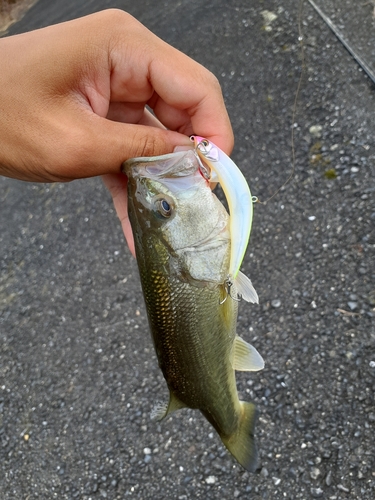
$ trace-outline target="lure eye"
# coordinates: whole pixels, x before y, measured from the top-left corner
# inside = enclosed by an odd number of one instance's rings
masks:
[[[206,139],[202,139],[197,145],[197,147],[199,150],[203,155],[207,155],[209,151],[210,142]]]
[[[172,212],[172,210],[171,206],[167,200],[165,199],[162,199],[158,200],[158,210],[163,217],[170,217]]]
[[[207,148],[209,145],[210,144],[208,140],[207,139],[203,139],[198,143],[197,147],[199,148],[200,147]],[[189,137],[190,141],[195,142],[195,140],[197,136],[193,135],[192,135]]]

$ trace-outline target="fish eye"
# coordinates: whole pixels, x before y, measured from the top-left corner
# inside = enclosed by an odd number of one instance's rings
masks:
[[[164,199],[162,200],[161,201],[161,205],[162,209],[166,212],[170,212],[170,206],[168,202]]]
[[[172,208],[170,204],[166,199],[162,198],[163,199],[159,199],[157,205],[159,213],[165,217],[170,217],[170,216],[172,212]]]

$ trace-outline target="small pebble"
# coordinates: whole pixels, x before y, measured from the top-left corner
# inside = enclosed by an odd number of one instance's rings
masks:
[[[276,20],[278,16],[273,12],[268,10],[263,10],[262,12],[261,10],[261,15],[262,15],[266,24],[267,25],[271,24],[274,20]]]
[[[320,469],[319,469],[315,467],[311,470],[310,475],[310,477],[314,480],[316,480],[319,476],[321,473]]]
[[[217,480],[218,479],[214,476],[208,476],[205,480],[206,483],[209,484],[215,484]]]
[[[337,487],[337,489],[346,493],[349,493],[350,491],[350,490],[341,484],[338,484]]]
[[[329,471],[325,479],[325,482],[327,486],[331,486],[332,482],[332,473],[333,472]]]
[[[322,132],[323,128],[321,125],[314,125],[309,128],[309,132],[312,136],[316,138],[320,138],[322,136]]]
[[[323,496],[323,490],[320,488],[311,488],[311,494],[313,498],[319,498]]]
[[[349,301],[347,304],[351,311],[355,311],[353,310],[357,309],[358,305],[357,302]]]
[[[269,474],[267,468],[263,467],[262,468],[260,474],[262,477],[267,478]]]
[[[293,467],[292,466],[289,470],[289,474],[293,479],[297,479],[298,477],[298,473],[297,469],[296,469]]]
[[[271,303],[272,307],[277,308],[279,308],[281,305],[281,301],[279,299],[275,299],[274,301],[273,299]]]

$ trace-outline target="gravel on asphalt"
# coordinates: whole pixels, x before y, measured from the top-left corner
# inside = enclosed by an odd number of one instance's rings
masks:
[[[267,200],[284,182],[291,171],[291,130],[293,126],[296,162],[294,179],[265,205],[256,204],[251,243],[242,267],[259,293],[260,306],[241,304],[237,332],[259,350],[267,365],[261,373],[236,375],[241,398],[257,403],[260,415],[256,431],[260,454],[259,469],[251,475],[235,463],[202,415],[186,409],[157,424],[148,417],[155,402],[165,397],[166,387],[153,352],[136,264],[127,249],[108,194],[98,179],[51,185],[32,184],[0,178],[0,495],[3,500],[38,499],[202,499],[242,498],[261,499],[373,499],[375,495],[374,427],[375,355],[375,198],[374,165],[375,87],[309,4],[305,3],[301,21],[303,44],[299,41],[298,3],[291,0],[251,2],[245,1],[114,1],[58,2],[39,0],[9,33],[28,30],[112,6],[127,9],[153,31],[212,70],[219,78],[234,128],[236,144],[232,157],[246,175],[254,195]],[[304,68],[295,117],[293,107],[302,65],[302,45],[304,52]]]

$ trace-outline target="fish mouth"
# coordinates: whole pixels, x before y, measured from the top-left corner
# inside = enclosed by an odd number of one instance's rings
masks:
[[[153,157],[141,157],[129,159],[122,164],[122,170],[125,174],[136,177],[149,177],[156,180],[168,178],[189,176],[196,172],[199,166],[197,162],[193,149],[189,149]]]

